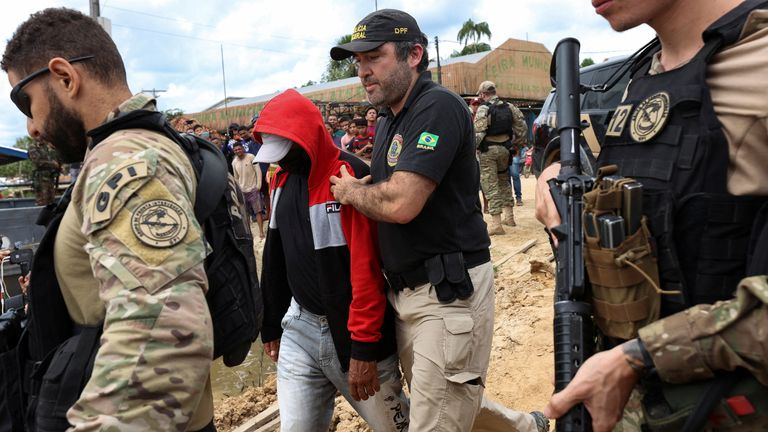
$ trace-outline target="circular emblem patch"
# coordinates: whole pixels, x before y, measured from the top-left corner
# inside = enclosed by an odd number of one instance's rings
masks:
[[[400,134],[396,134],[393,138],[387,152],[387,162],[390,167],[395,167],[399,159],[403,144],[403,138]]]
[[[650,140],[660,132],[664,127],[669,115],[670,98],[667,92],[661,92],[650,96],[641,102],[636,106],[631,118],[630,135],[637,142],[644,142]]]
[[[154,247],[162,248],[174,246],[183,240],[189,229],[188,217],[182,208],[173,202],[166,200],[153,200],[143,204],[133,211],[131,223],[133,233],[142,243]]]

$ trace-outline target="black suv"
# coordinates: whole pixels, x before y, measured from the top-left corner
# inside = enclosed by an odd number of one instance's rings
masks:
[[[581,96],[581,119],[584,126],[581,137],[582,147],[591,151],[583,151],[582,155],[593,163],[599,152],[601,143],[605,135],[606,129],[611,117],[622,98],[630,76],[625,66],[625,72],[618,82],[606,92],[599,92],[589,91]],[[556,89],[553,89],[544,102],[540,114],[534,121],[532,126],[533,144],[533,171],[536,176],[547,166],[559,158],[556,122]],[[622,57],[585,67],[580,69],[580,82],[584,85],[597,85],[605,83],[624,62],[627,57]]]

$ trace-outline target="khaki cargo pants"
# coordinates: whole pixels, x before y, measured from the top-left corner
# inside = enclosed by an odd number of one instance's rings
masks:
[[[442,304],[438,301],[433,287],[429,284],[395,293],[389,290],[388,297],[396,312],[397,341],[401,365],[410,390],[410,430],[419,432],[430,431],[470,431],[480,406],[489,362],[492,338],[494,313],[493,265],[489,262],[470,269],[469,273],[474,286],[474,294],[466,300],[457,300],[449,304]]]

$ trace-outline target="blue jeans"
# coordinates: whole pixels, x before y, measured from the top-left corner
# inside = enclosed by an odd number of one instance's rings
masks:
[[[397,354],[377,363],[381,390],[365,401],[354,401],[349,390],[347,373],[342,371],[335,349],[326,317],[313,314],[300,306],[292,299],[290,308],[282,320],[283,333],[281,338],[277,368],[277,393],[281,422],[281,431],[298,432],[328,431],[332,417],[337,389],[374,431],[408,431],[409,406],[402,389]]]
[[[521,169],[520,156],[514,156],[512,164],[509,167],[509,172],[514,190],[515,197],[518,201],[522,199],[522,194],[520,177]]]

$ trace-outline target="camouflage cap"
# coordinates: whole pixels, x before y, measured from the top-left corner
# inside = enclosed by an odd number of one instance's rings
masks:
[[[494,92],[496,91],[496,87],[494,82],[490,81],[485,81],[481,83],[479,87],[478,94],[485,92]]]

